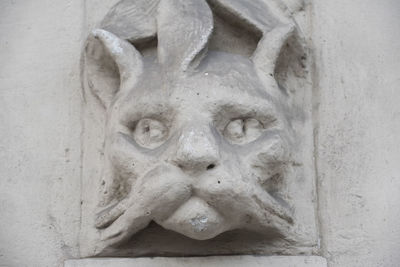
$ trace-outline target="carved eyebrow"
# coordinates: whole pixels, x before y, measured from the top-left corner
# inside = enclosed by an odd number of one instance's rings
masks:
[[[265,101],[255,100],[254,102],[250,102],[244,101],[239,103],[230,101],[221,101],[215,104],[215,107],[213,111],[214,122],[221,127],[228,121],[233,119],[240,118],[254,117],[260,120],[263,124],[267,124],[274,121],[279,121],[280,117],[275,107],[271,104]]]
[[[151,118],[170,121],[174,115],[174,109],[169,105],[165,103],[149,102],[139,102],[134,105],[127,108],[121,111],[121,123],[127,125],[132,123],[143,118]]]
[[[276,106],[273,101],[273,100],[268,97],[264,98],[247,95],[243,98],[239,100],[232,99],[226,100],[228,99],[224,99],[214,102],[214,111],[218,111],[223,109],[229,111],[242,113],[245,112],[255,112],[269,114],[276,114]]]

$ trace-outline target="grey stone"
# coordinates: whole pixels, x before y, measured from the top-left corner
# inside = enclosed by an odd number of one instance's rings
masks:
[[[251,267],[326,267],[327,263],[324,258],[315,256],[273,256],[269,257],[265,256],[221,256],[217,257],[199,257],[177,258],[165,258],[161,257],[149,258],[137,258],[133,259],[123,258],[118,259],[112,258],[87,259],[75,260],[70,260],[65,262],[64,267],[182,267],[195,267],[199,266],[216,267],[243,267],[241,266]]]
[[[102,129],[104,146],[92,152],[86,152],[87,160],[84,167],[100,176],[93,179],[84,175],[83,179],[92,181],[97,180],[100,185],[100,193],[91,207],[84,208],[84,222],[82,226],[83,255],[168,255],[208,255],[232,253],[260,254],[282,252],[295,254],[299,252],[311,253],[316,244],[316,233],[313,202],[314,188],[313,175],[306,176],[305,165],[312,161],[311,150],[306,145],[307,139],[312,140],[312,133],[305,130],[311,125],[304,118],[306,111],[296,103],[296,98],[308,92],[303,40],[293,19],[271,2],[258,0],[246,4],[241,1],[164,0],[160,1],[120,1],[108,14],[98,29],[93,30],[88,38],[84,56],[84,83],[87,96],[96,98],[101,107],[88,103],[87,109],[102,116],[103,124]],[[255,39],[255,45],[235,36],[235,27]],[[96,187],[83,187],[83,196],[92,194]],[[168,241],[173,232],[178,235],[171,246]],[[99,149],[104,157],[95,164],[93,159],[98,157]],[[159,236],[154,239],[149,237],[137,236],[144,233]],[[93,136],[88,135],[87,146],[93,145]],[[144,16],[137,16],[137,12],[146,12]],[[241,26],[231,26],[238,21]],[[230,42],[237,42],[232,49]],[[242,245],[243,236],[247,241]],[[87,220],[90,214],[94,219]]]

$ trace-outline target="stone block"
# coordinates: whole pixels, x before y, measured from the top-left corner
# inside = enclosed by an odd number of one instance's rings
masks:
[[[70,260],[66,261],[64,267],[145,267],[195,267],[199,266],[216,267],[240,267],[244,266],[249,267],[259,267],[263,266],[274,267],[326,267],[327,265],[326,259],[318,256],[214,256],[210,257],[182,257],[178,258],[168,257],[140,258],[98,258],[88,259]]]

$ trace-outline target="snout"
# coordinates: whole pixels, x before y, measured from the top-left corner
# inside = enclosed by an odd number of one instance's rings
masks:
[[[204,172],[215,168],[220,162],[220,154],[214,137],[209,128],[205,127],[195,127],[191,126],[183,130],[181,135],[178,140],[175,154],[172,160],[173,163],[185,172]]]

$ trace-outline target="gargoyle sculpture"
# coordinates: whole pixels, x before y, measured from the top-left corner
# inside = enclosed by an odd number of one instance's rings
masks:
[[[241,229],[262,233],[275,232],[288,240],[295,240],[293,211],[290,199],[281,193],[287,180],[292,178],[287,174],[293,163],[290,153],[295,141],[286,94],[279,86],[274,75],[277,60],[283,46],[296,30],[295,24],[263,1],[217,0],[207,2],[203,0],[155,0],[149,1],[121,1],[116,9],[130,9],[120,16],[131,16],[130,23],[123,25],[109,19],[102,22],[104,27],[91,31],[85,51],[86,79],[92,93],[100,100],[107,114],[101,199],[95,221],[100,235],[103,249],[122,244],[153,222],[167,229],[197,240],[207,240],[227,231]],[[223,10],[249,25],[261,37],[251,57],[227,52],[208,49],[214,23],[210,5]],[[136,48],[155,36],[157,40],[156,49],[150,53]]]

